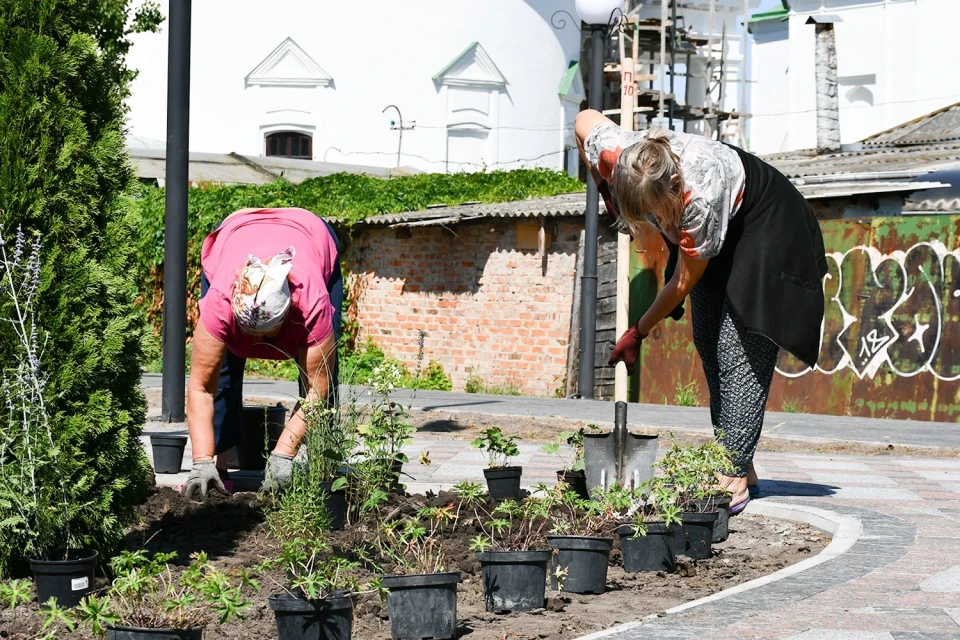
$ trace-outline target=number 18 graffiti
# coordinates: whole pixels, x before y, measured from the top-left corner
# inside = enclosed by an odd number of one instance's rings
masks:
[[[916,244],[905,251],[882,254],[872,246],[857,246],[845,252],[827,254],[829,271],[824,280],[825,309],[817,371],[830,375],[850,368],[860,378],[876,376],[885,364],[894,375],[909,377],[927,372],[942,380],[960,380],[960,250],[949,251],[941,242],[935,241]],[[786,377],[800,377],[812,371],[791,356],[783,355],[777,371]]]

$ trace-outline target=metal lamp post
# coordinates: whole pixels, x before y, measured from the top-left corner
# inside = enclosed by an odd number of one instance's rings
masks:
[[[585,233],[581,290],[578,378],[578,393],[581,398],[592,399],[594,395],[594,378],[596,335],[597,274],[599,191],[589,171],[587,177],[587,197],[585,213]],[[603,74],[605,43],[621,13],[621,0],[576,0],[576,9],[581,20],[589,26],[591,37],[591,54],[588,95],[588,104],[591,109],[602,111]]]
[[[164,276],[162,415],[163,422],[185,422],[184,398],[187,270],[187,218],[189,167],[188,148],[189,140],[190,45],[191,23],[191,0],[171,0],[169,7],[169,28],[166,160]]]

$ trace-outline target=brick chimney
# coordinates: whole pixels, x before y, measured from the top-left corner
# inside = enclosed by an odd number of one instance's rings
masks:
[[[817,113],[817,150],[821,152],[838,151],[841,145],[840,135],[836,43],[835,37],[834,24],[842,20],[837,15],[816,15],[809,18],[805,24],[814,24],[816,41],[815,48],[815,66]]]

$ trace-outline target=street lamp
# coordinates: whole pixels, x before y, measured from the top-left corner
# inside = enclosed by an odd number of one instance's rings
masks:
[[[172,0],[169,4],[168,31],[168,73],[165,207],[163,343],[162,422],[177,423],[185,421],[184,396],[186,332],[187,247],[188,190],[189,182],[189,115],[192,0]]]
[[[612,22],[613,14],[621,8],[621,0],[576,0],[576,10],[581,20],[592,28],[597,26],[605,28]]]
[[[594,378],[596,334],[597,274],[599,193],[591,172],[587,171],[587,197],[585,215],[585,231],[584,260],[582,274],[578,377],[578,391],[580,398],[594,398]],[[576,10],[581,20],[589,26],[591,37],[591,53],[588,94],[588,104],[591,109],[602,111],[604,48],[613,27],[619,20],[618,12],[622,16],[621,0],[576,0]]]

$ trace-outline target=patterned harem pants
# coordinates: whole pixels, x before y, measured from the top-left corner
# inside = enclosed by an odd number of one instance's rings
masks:
[[[731,312],[725,293],[721,288],[701,282],[694,287],[691,293],[694,344],[701,358],[709,389],[711,418],[717,440],[731,452],[734,465],[733,476],[746,476],[760,437],[768,395],[777,358],[779,347],[767,337],[745,329]]]

